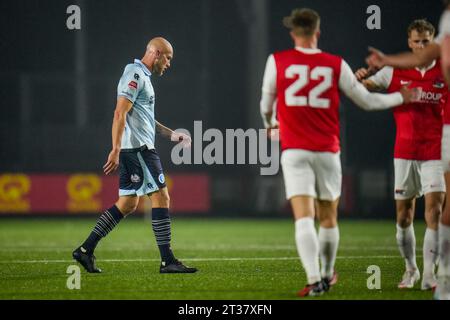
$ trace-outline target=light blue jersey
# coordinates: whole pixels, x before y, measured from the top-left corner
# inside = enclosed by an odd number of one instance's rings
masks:
[[[150,79],[151,73],[148,69],[139,59],[135,59],[133,64],[128,64],[125,68],[118,85],[117,92],[117,96],[123,96],[133,103],[131,110],[126,114],[126,123],[121,142],[121,148],[124,149],[138,148],[146,145],[149,149],[153,149],[155,144],[155,118],[154,114],[155,96],[154,90]]]

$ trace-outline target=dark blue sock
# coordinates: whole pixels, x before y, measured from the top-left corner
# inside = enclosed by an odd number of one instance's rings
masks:
[[[169,208],[152,208],[152,226],[156,239],[157,244],[161,255],[161,260],[167,264],[172,263],[175,259],[175,258],[170,247],[171,235],[171,228],[169,212]]]
[[[88,251],[86,252],[92,253],[95,249],[99,241],[104,237],[111,231],[112,231],[117,224],[123,219],[123,216],[119,209],[115,205],[105,211],[99,218],[91,233],[84,243],[80,246]]]

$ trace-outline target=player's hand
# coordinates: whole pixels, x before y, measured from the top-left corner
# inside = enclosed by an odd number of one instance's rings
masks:
[[[370,55],[366,58],[366,62],[367,64],[370,68],[379,69],[383,68],[386,64],[386,57],[383,52],[379,50],[372,47],[369,47],[369,49]]]
[[[419,101],[420,98],[421,88],[407,88],[406,86],[402,86],[404,87],[401,87],[400,92],[402,95],[404,102],[404,104],[406,104]]]
[[[109,154],[108,159],[107,161],[103,167],[104,173],[107,175],[113,172],[118,168],[119,164],[119,155],[120,151],[112,150]]]
[[[271,126],[267,128],[267,135],[270,140],[279,140],[279,125],[278,121],[272,121]]]
[[[187,148],[191,147],[191,145],[192,141],[190,136],[186,134],[179,132],[173,131],[171,135],[171,141],[178,142],[180,142],[181,143],[183,148]]]
[[[359,68],[355,73],[355,77],[356,77],[359,82],[360,80],[360,82],[366,78],[370,75],[369,70],[366,68]]]
[[[277,128],[269,128],[268,131],[268,136],[270,140],[276,141],[280,140],[279,133],[279,129]]]

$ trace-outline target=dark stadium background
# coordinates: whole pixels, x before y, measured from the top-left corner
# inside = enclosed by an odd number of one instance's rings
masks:
[[[364,65],[368,44],[389,52],[406,51],[406,26],[415,18],[426,18],[437,27],[442,5],[440,0],[403,0],[389,1],[343,0],[339,1],[237,0],[102,1],[19,0],[0,2],[0,97],[1,105],[0,128],[0,173],[51,174],[70,174],[84,172],[100,174],[111,145],[110,133],[118,80],[126,64],[143,55],[146,43],[151,37],[162,35],[174,44],[174,58],[171,69],[161,78],[153,77],[156,94],[156,115],[158,120],[170,127],[192,129],[194,120],[203,120],[203,128],[262,128],[259,112],[260,89],[266,58],[273,51],[292,47],[292,43],[280,20],[295,7],[310,7],[318,11],[322,18],[320,48],[343,56],[354,70]],[[395,130],[391,112],[365,113],[344,98],[341,107],[344,185],[341,207],[342,216],[385,218],[394,218],[393,188],[393,146]],[[210,215],[288,216],[289,208],[284,200],[284,189],[281,174],[274,177],[260,177],[259,166],[241,165],[173,165],[170,161],[171,143],[158,139],[157,147],[167,172],[205,174],[210,178]],[[82,28],[76,31],[66,29],[66,9],[71,3],[81,6]],[[381,30],[367,30],[367,6],[377,4],[381,9]],[[420,205],[418,215],[423,215]]]

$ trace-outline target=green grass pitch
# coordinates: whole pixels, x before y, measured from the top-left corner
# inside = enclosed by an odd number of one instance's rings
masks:
[[[84,240],[95,223],[95,219],[75,219],[71,218],[38,220],[1,219],[0,226],[0,299],[180,299],[184,300],[207,299],[283,299],[298,299],[295,293],[305,285],[305,274],[297,256],[294,240],[294,225],[290,219],[265,220],[249,219],[191,219],[174,217],[173,222],[173,248],[177,257],[188,265],[197,266],[200,271],[195,274],[159,274],[159,257],[150,222],[141,218],[127,218],[106,238],[99,244],[96,253],[98,266],[103,269],[103,274],[88,274],[82,269],[81,276],[81,289],[69,290],[66,286],[68,265],[76,264],[71,258],[71,251]],[[404,264],[395,245],[395,221],[340,221],[341,240],[336,268],[339,274],[339,282],[330,292],[317,299],[432,299],[432,293],[421,291],[419,283],[413,290],[401,291],[396,287],[404,270]],[[371,290],[367,289],[367,267],[375,264],[381,268],[381,290]],[[417,241],[417,258],[420,269],[422,265],[422,242],[424,231],[424,224],[418,221],[415,225]]]

